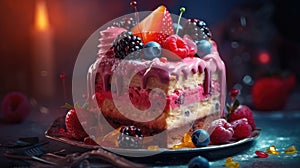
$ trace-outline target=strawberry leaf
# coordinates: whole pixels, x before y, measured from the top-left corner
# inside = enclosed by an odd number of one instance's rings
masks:
[[[240,104],[241,103],[237,100],[239,99],[236,99],[233,104],[231,108],[231,112],[232,112],[238,108]]]
[[[69,109],[75,108],[70,104],[68,103],[64,103],[66,104],[61,107]]]
[[[85,102],[82,106],[82,108],[87,109],[88,109],[88,104],[86,103]]]
[[[227,113],[231,112],[231,106],[227,103],[226,102],[226,107]]]

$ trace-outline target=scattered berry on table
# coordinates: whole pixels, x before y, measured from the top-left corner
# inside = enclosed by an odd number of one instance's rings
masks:
[[[150,60],[151,60],[155,58],[159,58],[161,56],[162,50],[162,49],[159,43],[152,41],[150,42],[149,42],[145,45],[143,50],[145,59]]]
[[[218,120],[214,120],[210,125],[208,129],[208,132],[211,133],[210,138],[211,142],[214,144],[223,144],[227,142],[232,139],[234,132],[234,131],[231,124],[229,123],[224,119],[216,119]]]
[[[235,111],[230,112],[228,118],[229,122],[233,122],[234,121],[242,118],[246,118],[248,121],[248,122],[251,126],[253,130],[256,128],[255,122],[252,111],[248,106],[244,105],[240,105],[235,109],[233,110]]]
[[[27,97],[27,96],[22,93],[18,92],[11,92],[7,94],[3,98],[1,106],[1,110],[4,121],[11,123],[19,123],[25,120],[25,118],[29,115],[31,110],[28,98]]]
[[[294,84],[289,84],[289,78],[285,78],[278,76],[271,76],[269,77],[263,77],[255,81],[251,92],[253,100],[253,107],[258,110],[267,111],[279,110],[283,109],[287,102],[290,94],[291,89],[292,89]]]
[[[250,137],[252,130],[252,128],[250,124],[249,124],[247,119],[246,118],[243,118],[236,120],[230,123],[232,125],[234,132],[233,137],[237,139],[241,139],[245,138]]]
[[[279,153],[274,145],[271,145],[270,147],[266,149],[266,153],[274,155],[280,154],[280,151]]]
[[[130,32],[122,32],[115,40],[113,44],[114,51],[115,55],[116,58],[125,59],[123,58],[135,59],[139,58],[141,54],[141,50],[144,46],[144,45],[140,37],[132,35],[132,33]]]
[[[208,145],[210,141],[210,135],[207,133],[208,132],[202,129],[197,129],[199,130],[195,130],[192,135],[192,140],[195,146],[198,147],[203,147]]]
[[[212,36],[210,31],[205,22],[197,19],[188,19],[185,24],[184,24],[182,33],[185,34],[187,34],[191,36],[193,40],[197,41],[205,39],[210,39]]]
[[[134,126],[123,126],[122,128],[121,126],[119,137],[118,135],[118,139],[119,147],[122,148],[131,148],[133,149],[142,148],[143,136],[142,131]]]
[[[232,157],[228,157],[227,159],[226,157],[225,165],[224,166],[228,168],[239,168],[240,164],[239,162],[234,161]]]
[[[255,150],[255,155],[256,153],[257,157],[262,158],[267,158],[269,156],[268,153],[261,151],[257,150],[256,152]]]
[[[193,158],[189,161],[188,166],[188,168],[208,168],[210,167],[209,163],[207,159],[201,156],[197,156]]]
[[[77,140],[82,140],[89,135],[85,132],[77,116],[76,111],[73,107],[72,109],[70,109],[66,115],[65,119],[65,123],[67,131],[72,137],[73,138]]]
[[[289,147],[285,150],[285,154],[295,154],[297,151],[296,147],[293,145]]]

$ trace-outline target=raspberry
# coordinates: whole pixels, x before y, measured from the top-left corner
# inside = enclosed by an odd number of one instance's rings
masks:
[[[231,124],[229,123],[224,119],[220,119],[213,121],[210,125],[207,132],[211,133],[210,138],[211,142],[214,144],[223,144],[232,139],[232,137],[234,133],[234,131]]]
[[[142,49],[144,45],[140,37],[132,35],[132,33],[130,32],[122,32],[115,40],[113,44],[113,46],[116,59],[117,58],[123,59],[128,56],[128,58],[132,59],[136,59],[140,57],[141,53],[141,49]]]
[[[241,139],[245,138],[250,137],[252,130],[252,128],[250,124],[249,126],[248,120],[245,118],[241,118],[243,119],[239,119],[234,121],[230,123],[232,125],[234,132],[233,137],[237,139]]]
[[[74,108],[71,108],[66,115],[65,122],[66,127],[68,132],[71,136],[73,138],[77,140],[82,140],[89,135],[85,132],[77,116],[76,112]]]
[[[134,126],[123,126],[122,128],[121,126],[119,137],[118,135],[118,139],[119,147],[124,148],[136,148],[134,149],[140,148],[142,147],[142,143],[143,139],[142,131]]]
[[[25,118],[29,115],[31,110],[28,98],[27,97],[27,96],[22,93],[18,92],[11,92],[4,96],[1,106],[2,114],[3,114],[3,118],[6,122],[13,123],[19,123],[25,120]]]
[[[176,35],[171,35],[166,39],[164,43],[163,48],[167,49],[174,53],[181,58],[184,58],[188,56],[189,54],[189,47],[185,41],[180,37]],[[174,59],[173,57],[172,59]]]
[[[228,118],[229,122],[233,122],[234,121],[242,118],[246,118],[247,119],[249,124],[251,125],[252,129],[255,129],[256,127],[252,111],[248,106],[244,105],[239,105],[233,112],[229,113],[229,117]]]

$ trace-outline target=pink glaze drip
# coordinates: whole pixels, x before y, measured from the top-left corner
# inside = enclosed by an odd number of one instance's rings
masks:
[[[212,53],[207,55],[203,59],[187,57],[183,59],[179,62],[162,62],[157,58],[150,61],[148,60],[120,60],[112,58],[102,57],[100,65],[98,66],[97,73],[100,73],[103,78],[104,87],[106,91],[109,91],[109,80],[112,75],[117,75],[118,82],[116,82],[116,92],[120,94],[125,86],[122,85],[123,78],[127,78],[132,77],[136,74],[141,76],[142,80],[142,88],[145,89],[149,78],[152,77],[159,79],[163,83],[168,83],[170,80],[170,76],[173,75],[178,79],[181,73],[183,74],[185,79],[187,79],[187,77],[190,72],[195,73],[205,73],[205,77],[204,81],[203,88],[204,95],[210,94],[211,90],[211,74],[215,72],[219,72],[221,76],[219,81],[222,81],[220,85],[221,103],[220,109],[221,111],[221,116],[224,116],[225,97],[226,91],[226,85],[225,66],[223,62],[219,56],[216,43],[213,41],[211,41],[213,45],[213,49]]]

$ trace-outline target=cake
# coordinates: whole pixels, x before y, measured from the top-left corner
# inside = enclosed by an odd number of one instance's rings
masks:
[[[155,145],[164,148],[171,148],[181,143],[184,135],[191,134],[194,130],[199,128],[206,129],[211,121],[224,116],[225,88],[226,81],[224,64],[218,53],[216,43],[212,40],[210,31],[204,22],[197,19],[182,20],[177,22],[182,25],[182,29],[173,26],[175,21],[165,6],[160,6],[139,22],[132,18],[123,18],[104,29],[100,31],[98,59],[91,65],[88,74],[88,95],[91,102],[96,102],[99,109],[101,123],[107,123],[108,127],[101,126],[101,136],[105,137],[110,132],[123,126],[133,126],[141,130],[144,138],[143,147]]]

